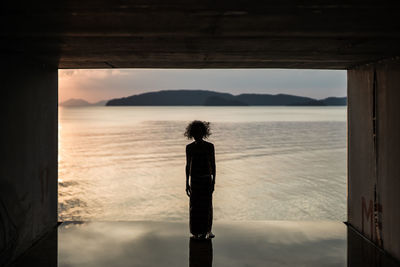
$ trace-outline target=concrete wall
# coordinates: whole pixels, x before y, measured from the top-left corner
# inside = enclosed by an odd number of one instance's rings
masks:
[[[348,197],[348,222],[364,235],[395,257],[400,259],[400,178],[400,62],[398,58],[356,68],[348,71]]]
[[[10,59],[2,57],[1,69],[2,113],[2,134],[1,145],[2,153],[0,187],[0,266],[12,260],[27,249],[42,236],[57,224],[57,162],[58,132],[57,115],[58,72],[57,68],[48,66],[22,58],[14,58]]]
[[[377,87],[378,91],[377,112],[377,125],[378,137],[377,141],[378,147],[377,155],[378,161],[378,168],[377,173],[378,175],[379,203],[382,207],[382,223],[383,245],[385,249],[400,259],[400,60],[384,63],[377,66]]]

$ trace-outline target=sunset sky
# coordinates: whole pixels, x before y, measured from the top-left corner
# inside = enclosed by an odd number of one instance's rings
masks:
[[[171,89],[202,89],[235,94],[248,93],[268,93],[272,94],[283,93],[307,96],[319,99],[331,96],[346,96],[347,79],[346,71],[332,70],[258,69],[113,69],[81,70],[59,70],[59,103],[72,98],[81,98],[91,102],[127,96],[152,91]]]

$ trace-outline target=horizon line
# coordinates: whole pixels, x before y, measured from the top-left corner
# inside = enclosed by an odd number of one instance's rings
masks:
[[[274,94],[270,93],[243,93],[235,94],[233,93],[216,91],[211,89],[158,89],[149,89],[153,91],[150,91],[126,96],[114,97],[109,99],[105,99],[93,101],[89,101],[83,98],[77,97],[72,97],[67,99],[63,101],[60,100],[62,99],[58,99],[58,104],[71,100],[82,100],[88,102],[89,104],[93,104],[104,101],[108,101],[114,99],[124,98],[134,96],[150,93],[153,93],[165,91],[204,91],[215,92],[223,94],[229,94],[235,96],[244,95],[242,94],[261,95],[286,95],[302,97],[306,97],[317,100],[321,100],[332,97],[338,98],[342,98],[346,97],[347,99],[347,95],[343,96],[330,96],[322,98],[315,98],[310,96],[293,94],[287,93],[278,93]]]

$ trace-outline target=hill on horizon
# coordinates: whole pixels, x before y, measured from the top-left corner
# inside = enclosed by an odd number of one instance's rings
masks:
[[[69,107],[77,107],[82,106],[80,107],[87,106],[105,106],[108,101],[109,100],[104,100],[93,103],[91,103],[83,99],[77,98],[71,98],[67,100],[62,102],[59,104],[60,106]]]
[[[330,97],[318,100],[313,98],[286,94],[245,94],[235,95],[206,90],[166,90],[144,93],[121,98],[110,99],[106,104],[106,106],[343,106],[347,105],[347,97]]]

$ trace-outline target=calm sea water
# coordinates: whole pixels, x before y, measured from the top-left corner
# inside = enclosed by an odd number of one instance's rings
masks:
[[[214,195],[214,220],[346,220],[346,107],[80,107],[59,109],[59,220],[153,220],[180,221],[188,219],[188,198],[185,193],[185,146],[189,141],[184,138],[183,133],[187,123],[194,119],[211,121],[213,135],[208,139],[215,144],[217,169],[216,188]]]

